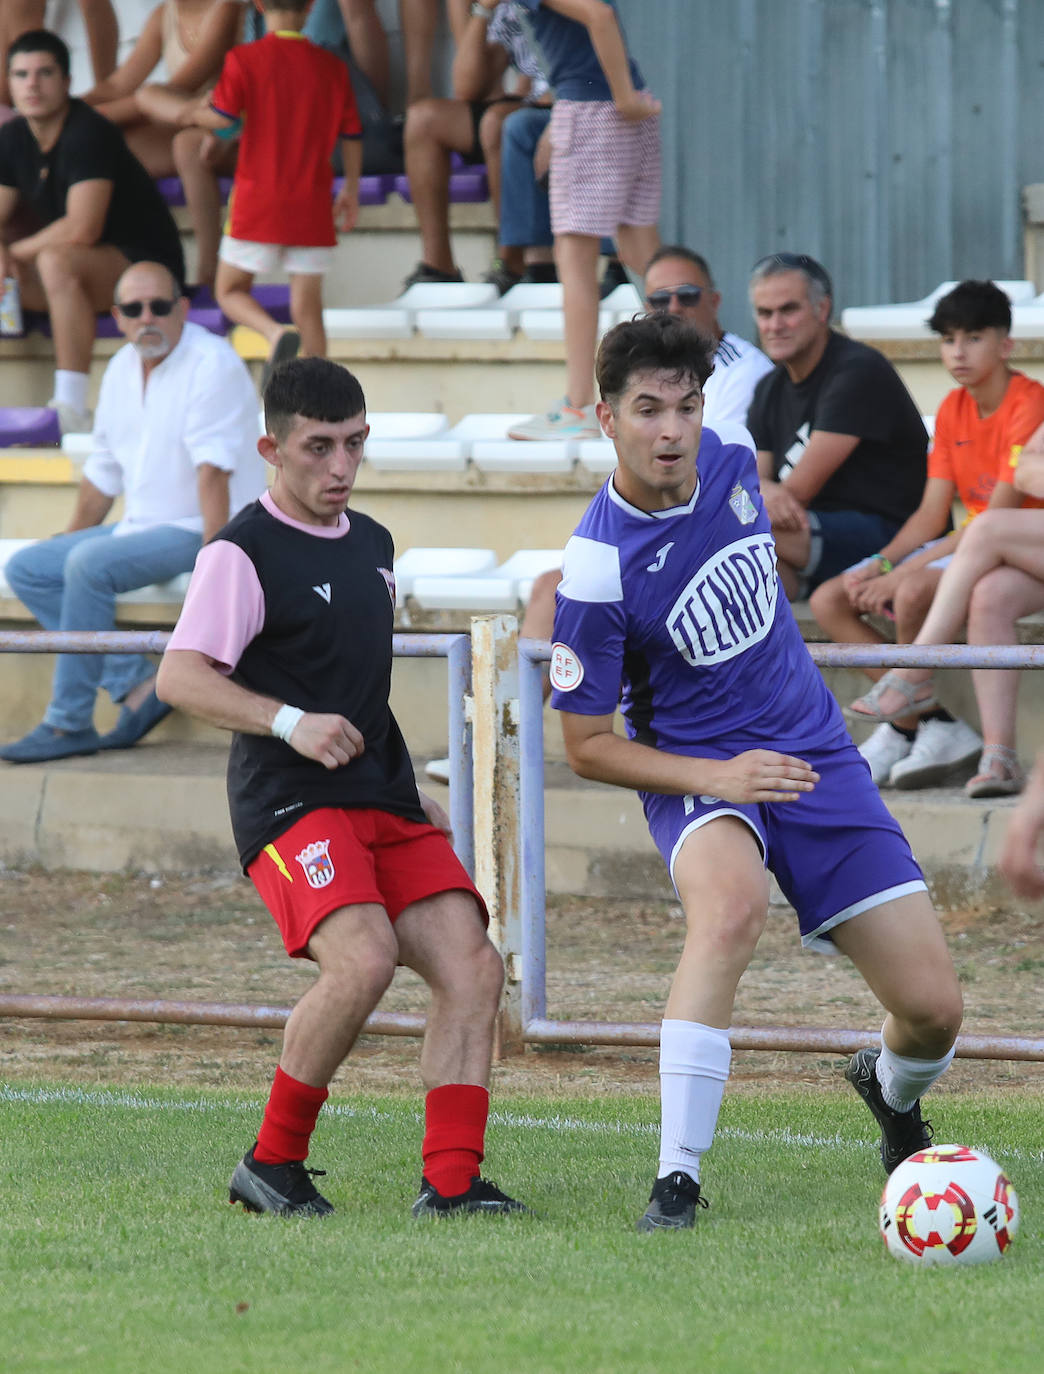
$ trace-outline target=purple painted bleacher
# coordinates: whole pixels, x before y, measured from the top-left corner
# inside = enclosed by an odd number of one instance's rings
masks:
[[[450,172],[449,197],[451,203],[479,203],[489,200],[489,190],[487,173],[485,165],[465,166]],[[394,190],[408,203],[412,203],[408,176],[400,175],[395,178]]]
[[[62,440],[56,412],[52,409],[39,407],[0,408],[0,447],[27,447],[58,446]]]
[[[360,182],[360,205],[383,205],[395,186],[395,175],[390,173],[361,177]],[[186,204],[182,183],[178,177],[157,178],[156,185],[167,205],[173,208],[181,207]],[[229,178],[219,178],[219,184],[222,195],[226,200],[230,192],[233,181]],[[338,192],[343,184],[343,178],[336,178],[333,185],[334,195]]]

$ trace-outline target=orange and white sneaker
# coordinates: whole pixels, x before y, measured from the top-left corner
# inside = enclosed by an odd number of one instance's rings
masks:
[[[508,430],[507,437],[515,440],[536,441],[548,441],[560,439],[593,439],[602,437],[602,431],[597,418],[594,404],[581,407],[573,407],[563,400],[558,408],[541,415],[535,415]]]

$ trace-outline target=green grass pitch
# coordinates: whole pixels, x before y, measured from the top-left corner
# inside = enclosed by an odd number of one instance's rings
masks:
[[[407,1099],[334,1096],[321,1118],[310,1162],[329,1171],[319,1184],[338,1210],[329,1220],[290,1221],[254,1216],[227,1205],[227,1178],[256,1129],[261,1103],[245,1096],[20,1084],[0,1085],[0,1369],[85,1374],[320,1374],[324,1371],[611,1372],[698,1370],[708,1374],[1021,1373],[1044,1369],[1040,1296],[1044,1282],[1044,1127],[1037,1102],[970,1096],[946,1098],[944,1138],[987,1148],[1009,1172],[1022,1203],[1022,1229],[1010,1253],[995,1265],[957,1270],[916,1270],[887,1257],[876,1231],[876,1206],[883,1181],[869,1116],[846,1092],[726,1097],[716,1145],[704,1165],[704,1189],[712,1204],[691,1232],[640,1236],[634,1232],[655,1168],[657,1106],[652,1099],[495,1100],[485,1173],[536,1210],[535,1216],[415,1223],[408,1214],[419,1180],[420,1103]]]

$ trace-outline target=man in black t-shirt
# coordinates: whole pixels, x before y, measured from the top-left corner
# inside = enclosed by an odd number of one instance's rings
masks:
[[[87,402],[88,374],[96,326],[95,315],[111,308],[116,281],[135,260],[151,260],[165,265],[180,284],[184,282],[184,264],[177,226],[147,172],[127,148],[120,131],[87,105],[69,97],[69,52],[62,40],[44,29],[23,34],[9,49],[7,71],[13,99],[20,116],[0,128],[0,276],[17,278],[24,308],[47,311],[51,319],[57,365],[53,401],[63,432],[91,429]]]
[[[757,450],[763,497],[772,522],[780,574],[790,600],[805,596],[820,583],[882,548],[919,505],[926,478],[927,433],[915,404],[895,370],[880,352],[831,330],[832,285],[824,267],[808,256],[780,252],[764,259],[754,267],[749,291],[764,350],[778,366],[758,383],[746,420]]]
[[[159,697],[235,734],[227,772],[230,807],[240,860],[279,927],[289,955],[316,960],[320,977],[293,1009],[258,1139],[231,1176],[230,1198],[255,1211],[318,1216],[334,1210],[313,1186],[303,1163],[328,1085],[401,963],[417,971],[432,991],[420,1069],[427,1091],[421,1191],[412,1215],[427,1218],[455,1212],[509,1213],[526,1210],[478,1175],[483,1156],[493,1031],[503,974],[500,957],[486,934],[482,899],[447,841],[448,819],[437,804],[418,792],[408,752],[389,705],[394,611],[393,547],[390,534],[369,517],[346,509],[368,432],[362,387],[343,367],[313,356],[277,366],[264,392],[266,434],[257,446],[275,471],[272,489],[234,518],[200,551],[182,613],[159,670]]]

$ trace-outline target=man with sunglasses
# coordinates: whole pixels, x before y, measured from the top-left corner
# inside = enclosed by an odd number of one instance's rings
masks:
[[[199,548],[243,506],[256,499],[265,488],[264,465],[256,449],[259,430],[256,392],[245,366],[227,341],[186,320],[187,303],[168,268],[159,263],[141,262],[128,267],[116,284],[113,315],[128,343],[112,357],[101,384],[91,455],[86,462],[73,515],[64,533],[28,545],[8,561],[4,572],[10,587],[46,630],[102,631],[114,628],[116,594],[165,581],[192,570]],[[33,763],[134,745],[171,710],[155,697],[153,668],[143,655],[67,654],[58,656],[50,701],[41,723],[21,739],[0,749],[0,758],[12,763]],[[95,700],[100,686],[122,707],[115,729],[103,737],[93,727]],[[102,524],[117,497],[123,496],[124,517],[115,524]]]
[[[96,313],[110,309],[116,279],[137,259],[159,260],[182,282],[184,263],[177,226],[145,168],[131,153],[118,129],[80,99],[70,99],[69,50],[58,36],[44,29],[22,34],[8,49],[7,73],[12,99],[20,115],[0,129],[0,276],[18,279],[23,307],[49,313],[57,363],[52,401],[63,433],[91,429],[87,398]]]
[[[804,598],[820,584],[883,548],[920,504],[927,475],[927,434],[915,403],[893,367],[879,351],[830,329],[833,289],[827,270],[809,255],[780,252],[756,263],[750,282],[750,297],[763,348],[777,367],[758,384],[748,415],[748,427],[755,441],[763,496],[775,539],[779,573],[789,600]]]
[[[711,374],[703,388],[705,420],[712,428],[716,422],[733,421],[745,423],[754,388],[762,377],[773,370],[773,364],[755,345],[722,328],[717,317],[722,295],[715,287],[709,266],[701,255],[683,246],[662,246],[652,257],[645,271],[645,299],[649,311],[670,313],[694,325],[702,335],[716,343]]]

